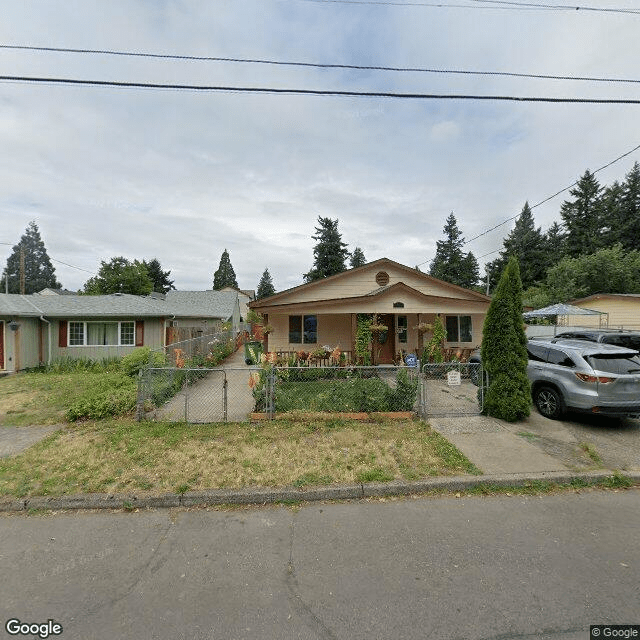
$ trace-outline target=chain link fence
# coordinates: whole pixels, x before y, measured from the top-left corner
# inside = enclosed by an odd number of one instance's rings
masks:
[[[140,373],[138,399],[138,419],[149,419],[192,422],[247,421],[252,413],[264,413],[269,417],[290,411],[367,413],[374,412],[417,411],[420,394],[420,377],[418,368],[398,367],[245,367],[203,369],[169,367],[161,368],[147,368]]]
[[[421,413],[424,417],[480,415],[483,407],[485,386],[482,365],[478,363],[447,362],[423,364],[421,371],[422,382],[421,387],[422,395],[420,401]]]
[[[422,417],[478,415],[482,409],[484,397],[483,372],[480,364],[454,362],[413,367],[399,366],[294,367],[233,365],[213,368],[150,367],[141,372],[138,397],[138,419],[195,422],[247,421],[253,413],[260,413],[272,418],[275,414],[295,411],[308,412],[370,413],[375,412],[415,412]]]

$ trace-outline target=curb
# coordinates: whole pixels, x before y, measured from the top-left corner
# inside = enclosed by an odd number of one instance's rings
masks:
[[[394,481],[386,483],[375,483],[344,485],[333,485],[300,489],[291,487],[230,490],[219,489],[189,492],[182,494],[171,493],[153,496],[129,494],[90,494],[55,497],[38,497],[0,501],[0,512],[21,512],[33,510],[137,509],[144,508],[169,508],[198,506],[241,505],[259,505],[340,500],[352,500],[375,497],[418,495],[434,491],[445,492],[458,492],[484,486],[491,487],[521,487],[536,482],[547,482],[557,484],[567,484],[573,481],[592,483],[615,477],[611,471],[579,472],[560,471],[523,474],[442,477],[413,482]],[[640,485],[640,472],[628,472],[617,475],[630,481],[634,485]]]

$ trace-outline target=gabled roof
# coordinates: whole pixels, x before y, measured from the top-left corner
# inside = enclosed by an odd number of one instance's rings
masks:
[[[248,307],[258,307],[275,306],[284,298],[301,291],[310,291],[317,288],[319,294],[317,301],[326,300],[320,294],[320,290],[328,283],[336,282],[342,279],[346,280],[365,271],[379,269],[390,266],[405,272],[413,277],[417,276],[428,282],[449,290],[453,293],[460,293],[467,297],[490,303],[490,297],[472,290],[468,289],[440,280],[418,270],[404,265],[387,258],[382,258],[358,267],[318,280],[293,287],[257,301],[249,303]],[[387,289],[392,285],[374,288],[369,293],[373,295]]]
[[[60,317],[64,318],[79,317],[194,317],[226,320],[233,316],[235,307],[238,303],[238,294],[234,292],[210,291],[172,291],[167,294],[166,299],[148,296],[140,296],[128,294],[94,295],[38,295],[0,294],[0,316],[44,317]]]
[[[227,320],[232,317],[238,301],[238,294],[237,290],[225,291],[214,290],[196,291],[177,291],[171,290],[166,295],[166,305],[172,314],[178,317],[206,317]]]
[[[150,298],[128,294],[116,294],[95,296],[91,295],[36,295],[0,294],[0,315],[6,316],[63,317],[120,317],[124,316],[147,317],[161,317],[174,315],[162,301],[154,300]]]

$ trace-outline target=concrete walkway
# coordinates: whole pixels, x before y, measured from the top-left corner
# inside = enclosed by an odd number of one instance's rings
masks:
[[[485,474],[516,474],[564,471],[568,468],[561,460],[545,453],[535,445],[527,441],[526,437],[518,434],[510,429],[507,423],[485,416],[467,416],[463,417],[438,417],[428,418],[432,428],[442,435],[459,449]],[[515,425],[511,428],[522,430],[522,426]]]
[[[155,418],[159,420],[196,422],[201,423],[224,421],[224,397],[226,385],[227,409],[227,422],[247,422],[254,407],[254,400],[249,383],[250,373],[257,368],[245,365],[243,349],[239,349],[226,359],[220,367],[206,372],[207,376],[185,387],[164,405],[156,410]]]

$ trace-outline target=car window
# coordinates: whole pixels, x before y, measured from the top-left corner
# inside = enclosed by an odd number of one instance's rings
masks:
[[[575,362],[567,354],[562,351],[556,349],[550,348],[546,359],[549,363],[567,367],[576,367]]]
[[[630,357],[624,356],[614,356],[610,354],[599,354],[587,357],[589,364],[597,371],[616,374],[635,374],[640,373],[640,357],[636,356]]]
[[[640,351],[640,336],[624,335],[614,335],[610,336],[605,336],[602,341],[606,343],[633,349]]]
[[[546,353],[549,347],[546,345],[538,345],[529,343],[527,346],[528,356],[529,360],[533,361],[542,362],[546,362]]]

